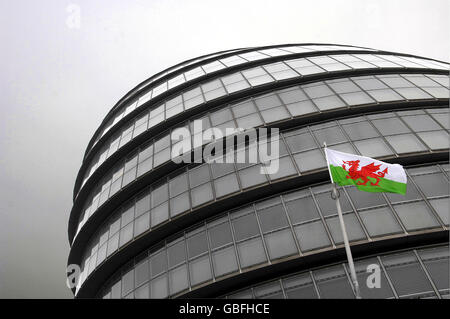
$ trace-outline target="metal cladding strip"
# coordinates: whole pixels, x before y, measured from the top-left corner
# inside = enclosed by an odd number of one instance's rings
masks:
[[[199,208],[180,215],[144,233],[139,237],[125,246],[103,262],[87,277],[79,291],[80,297],[85,296],[82,291],[94,283],[98,285],[111,275],[131,258],[135,257],[145,249],[153,246],[162,240],[203,220],[226,210],[234,208],[256,200],[290,190],[328,181],[329,177],[327,169],[323,169],[301,176],[296,176],[273,183],[263,185],[221,200],[217,200],[210,204],[199,207]],[[443,161],[448,161],[449,157],[448,150],[444,151],[425,154],[388,158],[382,160],[391,163],[398,163],[404,166]],[[73,264],[79,264],[82,258],[83,248],[87,243],[89,239],[88,235],[77,236],[77,237],[71,248],[68,260],[68,265]],[[106,205],[98,213],[93,219],[99,218],[100,215],[106,216],[112,209]],[[85,226],[90,222],[89,228],[95,231],[98,221],[91,220],[87,222]],[[125,198],[117,197],[116,201],[121,204],[128,194],[122,194]],[[141,183],[145,186],[149,181],[148,177],[142,179]],[[135,189],[130,189],[129,194],[136,194]]]
[[[94,134],[86,149],[86,153],[88,152],[95,138],[101,129],[120,106],[139,93],[148,89],[149,87],[154,86],[165,80],[170,76],[173,76],[184,72],[189,69],[197,67],[220,58],[225,58],[233,55],[256,51],[257,50],[263,50],[275,48],[282,48],[292,46],[326,46],[349,47],[358,48],[367,52],[367,50],[372,50],[375,52],[387,52],[389,51],[381,51],[369,48],[338,44],[328,43],[294,43],[290,44],[272,45],[268,46],[254,47],[241,48],[217,52],[209,54],[196,58],[190,59],[163,70],[159,72],[147,79],[141,82],[128,92],[119,100],[107,114],[99,127]],[[170,72],[155,81],[145,85],[149,81],[168,71]],[[190,64],[186,64],[193,60],[198,60],[200,61]],[[177,68],[184,64],[187,65],[180,68]],[[394,54],[400,54],[400,53],[388,52]],[[171,72],[169,71],[175,69],[175,71]]]
[[[97,154],[99,150],[112,135],[127,122],[135,117],[140,113],[158,104],[172,94],[183,90],[188,87],[194,86],[206,80],[235,71],[243,70],[247,68],[266,64],[262,62],[269,62],[286,61],[300,57],[307,57],[327,55],[352,54],[357,54],[357,51],[329,51],[322,52],[302,53],[271,57],[272,58],[258,60],[219,70],[192,80],[188,81],[181,85],[173,88],[148,101],[132,111],[120,120],[98,140],[98,141],[88,152],[83,161],[78,173],[74,187],[73,194],[74,201],[81,185],[87,170],[92,160]],[[293,79],[300,79],[314,77],[326,77],[331,76],[329,71],[325,73],[319,73],[297,77]],[[366,75],[373,71],[380,72],[380,70],[393,70],[396,68],[382,68],[378,67],[374,69],[352,69],[351,71],[356,72],[362,70],[366,70]],[[430,69],[418,68],[421,70],[429,70],[431,73],[436,72],[443,72],[441,74],[448,74],[448,71],[440,69]],[[293,78],[268,83],[268,85],[278,85],[278,83],[285,83],[292,80]],[[401,73],[406,73],[413,68],[404,67],[399,69]],[[382,55],[390,55],[393,53],[380,51],[381,52],[373,52]],[[346,71],[332,71],[331,74],[337,74]],[[163,123],[174,120],[170,118],[162,122]],[[362,51],[361,54],[372,54],[366,51]],[[199,106],[191,108],[198,111]],[[182,115],[185,111],[177,115]],[[402,57],[401,53],[397,55]],[[155,127],[159,127],[159,123]],[[215,100],[220,100],[220,97]],[[173,117],[178,119],[178,116]],[[404,54],[403,56],[410,56]],[[256,87],[252,87],[254,90]]]
[[[191,116],[221,105],[225,106],[232,101],[251,96],[255,94],[274,90],[272,89],[287,87],[292,85],[309,83],[321,80],[326,80],[364,74],[364,75],[383,74],[397,74],[399,70],[394,68],[381,71],[372,69],[373,73],[363,69],[341,72],[326,76],[320,75],[302,77],[300,81],[296,78],[286,81],[259,86],[251,91],[245,90],[226,96],[222,99],[220,98],[208,103],[205,103],[199,107],[193,108],[176,116],[169,121],[163,122],[149,130],[130,142],[116,152],[116,154],[102,163],[100,172],[105,172],[108,168],[112,167],[113,162],[128,152],[151,136],[156,136],[158,132],[161,132],[179,122],[182,122]],[[69,241],[72,242],[77,226],[79,216],[86,200],[95,184],[95,179],[92,175],[82,188],[75,199],[70,215],[68,231],[69,235]],[[369,105],[365,105],[363,109],[368,112],[373,106],[375,110],[381,106],[386,105],[398,107],[414,107],[418,105],[444,105],[448,105],[448,100],[429,99],[419,104],[415,102],[404,101],[392,103],[381,103]],[[410,69],[408,70],[402,70],[402,73],[423,73],[423,69]],[[331,116],[336,111],[327,111],[322,113],[327,118],[332,118]],[[447,75],[447,73],[441,70],[431,71],[429,73],[443,74]],[[352,114],[352,109],[344,109],[339,111],[348,114]],[[102,173],[94,173],[97,177]],[[351,108],[356,110],[357,108]]]

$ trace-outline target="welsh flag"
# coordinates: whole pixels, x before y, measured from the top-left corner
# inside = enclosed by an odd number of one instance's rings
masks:
[[[397,193],[405,195],[407,179],[404,169],[400,164],[390,164],[367,157],[345,153],[325,148],[325,152],[331,180],[341,186],[348,185],[355,185],[359,190],[369,192],[384,192]]]

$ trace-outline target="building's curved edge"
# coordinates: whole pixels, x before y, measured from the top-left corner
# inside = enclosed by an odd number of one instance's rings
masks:
[[[395,109],[406,109],[426,106],[437,107],[448,107],[448,99],[428,99],[426,100],[389,102],[363,105],[356,107],[332,110],[317,114],[285,120],[266,127],[276,127],[283,130],[298,126],[332,119],[344,116],[352,116],[367,112],[377,112]],[[69,218],[68,232],[69,236],[69,243],[72,243],[78,226],[78,220],[83,208],[84,202],[87,199],[99,177],[113,167],[115,163],[119,159],[149,138],[155,135],[154,131],[158,130],[157,126],[154,130],[149,130],[134,139],[121,148],[103,163],[88,180],[79,193],[73,205]],[[151,171],[147,174],[152,175],[152,181],[164,176],[155,171],[161,170],[164,174],[184,166],[182,165],[169,162]],[[219,101],[214,104],[206,103],[201,109],[205,111],[225,103],[229,103],[230,101],[225,102]],[[113,196],[117,196],[128,189],[139,180],[136,180]],[[183,120],[187,120],[191,116],[197,114],[199,111],[194,114],[182,114],[185,116]],[[234,100],[247,96],[248,91],[243,92],[240,96],[233,99]],[[268,87],[263,92],[269,89],[273,90],[273,86]],[[108,203],[112,199],[108,199],[104,205]],[[96,213],[88,219],[93,218]],[[165,169],[167,165],[169,170]]]
[[[216,215],[223,211],[241,206],[251,201],[275,195],[282,192],[325,182],[329,179],[329,175],[326,169],[322,169],[317,172],[305,175],[292,177],[272,184],[265,184],[247,191],[239,193],[231,197],[232,202],[228,196],[223,200],[219,200],[201,207],[197,209],[178,216],[143,234],[138,238],[126,245],[120,250],[115,253],[92,272],[84,282],[78,294],[81,293],[80,297],[84,296],[84,290],[91,291],[91,285],[95,285],[98,290],[98,283],[112,275],[118,268],[129,260],[137,255],[145,249],[155,245],[162,240],[175,234],[203,220]],[[389,163],[397,163],[403,165],[416,165],[418,164],[448,161],[449,155],[448,150],[444,151],[418,155],[410,155],[402,157],[387,159],[384,160]],[[78,264],[82,257],[83,248],[91,237],[80,232],[72,246],[69,255],[68,264]],[[98,221],[93,220],[91,224],[85,223],[86,228],[85,233],[88,229],[92,235],[98,225]],[[105,217],[112,209],[105,206],[95,218]],[[115,200],[119,203],[123,202],[124,198],[118,198]],[[131,195],[137,192],[134,190],[130,190]],[[149,183],[142,182],[145,186]]]
[[[146,109],[158,103],[174,93],[201,82],[205,80],[229,73],[230,72],[242,70],[248,67],[260,65],[260,62],[275,62],[279,60],[286,60],[286,56],[279,56],[266,59],[249,62],[249,63],[235,66],[217,71],[191,81],[167,91],[156,98],[145,103],[139,108],[137,108],[124,117],[112,128],[106,133],[100,139],[86,154],[78,171],[73,191],[73,200],[75,200],[80,188],[87,170],[92,160],[104,144],[120,127]],[[314,74],[272,82],[257,87],[235,92],[205,103],[211,107],[216,103],[221,104],[236,99],[235,96],[242,95],[243,92],[258,92],[262,88],[270,87],[277,88],[297,83],[303,84],[322,79],[326,80],[341,77],[340,74],[356,74],[372,75],[381,74],[392,74],[422,73],[426,70],[428,74],[439,74],[448,75],[448,71],[437,69],[409,68],[380,68],[376,69],[356,69]],[[154,126],[151,130],[158,134],[174,123],[181,121],[186,117],[185,113],[194,114],[198,113],[200,108],[204,107],[204,105],[200,105],[176,115]],[[324,54],[343,54],[356,53],[353,51],[330,51],[330,53],[320,51],[313,54],[303,53],[289,55],[289,59],[293,59],[300,57],[320,56]],[[378,54],[386,54],[384,53],[374,52]],[[364,51],[361,53],[368,53]]]
[[[374,52],[389,52],[387,51],[381,51],[371,48],[351,45],[328,43],[290,43],[286,44],[278,44],[266,46],[247,47],[214,52],[204,55],[186,60],[163,70],[157,73],[137,84],[120,99],[108,112],[105,116],[102,122],[94,134],[86,149],[86,154],[99,131],[115,112],[120,105],[127,102],[136,95],[141,92],[147,90],[150,85],[156,85],[165,80],[170,76],[173,76],[184,72],[188,69],[193,68],[206,63],[211,62],[216,59],[225,58],[231,55],[249,52],[256,50],[262,50],[274,48],[281,48],[289,46],[299,46],[308,45],[327,46],[331,45],[334,46],[351,47],[369,50],[374,50]],[[207,56],[213,56],[185,66],[179,69],[174,72],[170,72],[156,81],[148,85],[143,87],[139,90],[135,90],[140,87],[153,78],[157,77],[163,73],[175,68],[185,63]],[[215,55],[220,53],[224,53],[220,55]],[[441,62],[443,61],[433,60],[435,61]],[[428,58],[426,59],[432,60]]]
[[[180,85],[168,90],[157,97],[144,104],[138,109],[134,110],[115,125],[118,126],[132,116],[129,114],[135,114],[144,109],[144,105],[157,103],[174,93],[206,79],[220,75],[258,65],[265,62],[276,62],[287,58],[292,59],[303,57],[321,56],[330,54],[334,55],[343,54],[370,54],[393,55],[418,58],[443,63],[447,62],[405,53],[400,53],[354,46],[331,44],[318,44],[312,43],[310,44],[288,44],[260,47],[245,48],[241,50],[223,54],[222,56],[214,56],[211,60],[225,57],[238,53],[243,53],[273,48],[281,48],[294,45],[321,45],[325,46],[329,45],[358,48],[367,50],[336,50],[332,51],[328,50],[320,51],[306,52],[289,54],[289,55],[276,56],[254,61],[252,61],[212,72],[186,82]],[[154,82],[134,92],[135,89],[146,82],[144,81],[126,94],[130,94],[124,97],[120,100],[116,104],[106,116],[91,138],[86,149],[83,161],[91,152],[91,148],[96,138],[100,131],[120,106],[139,95],[143,92],[149,89],[149,86],[155,86],[168,78],[166,77],[185,72],[189,68],[198,66],[210,61],[207,59],[180,69],[175,73],[170,73]],[[374,50],[368,52],[367,49]]]

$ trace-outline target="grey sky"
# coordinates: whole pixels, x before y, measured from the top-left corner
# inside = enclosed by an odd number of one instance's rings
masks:
[[[160,70],[187,59],[216,51],[240,47],[284,43],[319,42],[349,44],[415,54],[447,61],[449,52],[449,0],[313,1],[210,1],[171,1],[73,0],[9,1],[1,0],[0,5],[0,38],[3,46],[0,52],[0,88],[2,96],[0,104],[0,298],[70,298],[71,294],[65,286],[65,267],[68,253],[67,226],[75,177],[88,141],[107,112],[132,87]],[[66,21],[69,14],[66,9],[71,2],[81,7],[81,24],[79,29],[67,28]]]

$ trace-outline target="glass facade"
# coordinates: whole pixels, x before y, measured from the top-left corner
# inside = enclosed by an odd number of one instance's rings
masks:
[[[436,246],[392,251],[387,243],[394,238],[405,243],[413,236],[433,237],[448,232],[449,171],[448,167],[449,131],[449,87],[448,64],[424,58],[353,47],[322,45],[291,45],[277,47],[231,50],[194,59],[171,68],[149,79],[133,90],[114,109],[94,140],[82,169],[69,225],[71,244],[69,263],[78,263],[83,271],[75,292],[76,297],[134,298],[174,298],[223,280],[234,289],[214,296],[232,298],[354,298],[346,264],[332,262],[281,277],[272,270],[272,265],[317,255],[328,256],[344,244],[326,172],[326,163],[322,148],[325,141],[330,149],[396,162],[407,162],[407,195],[362,192],[353,187],[340,188],[341,203],[351,245],[370,245],[375,242],[387,245],[385,253],[363,256],[356,263],[358,275],[364,282],[366,265],[377,263],[381,266],[382,289],[369,290],[363,285],[363,298],[448,298],[448,241]],[[195,140],[193,122],[201,119],[203,132],[207,129],[283,127],[277,139],[279,147],[279,171],[271,174],[259,163],[182,163],[161,178],[161,172],[172,164],[171,150],[179,145],[171,140],[171,134],[185,128]],[[263,283],[255,282],[249,287],[238,287],[239,278],[250,278],[257,269],[264,269],[268,276]],[[249,152],[259,137],[255,135],[232,151],[233,157],[242,150]],[[171,233],[172,224],[180,221],[188,226],[182,231]],[[103,283],[93,283],[92,278],[104,270]],[[201,221],[190,217],[200,211],[207,212]],[[215,141],[217,147],[234,136],[226,136]],[[154,230],[164,239],[152,240]],[[148,243],[144,250],[136,248],[143,242]],[[184,155],[194,154],[196,150],[189,148]],[[176,124],[160,125],[169,119]],[[250,198],[243,207],[242,198]]]
[[[359,282],[365,283],[370,275],[367,271],[368,265],[377,265],[380,270],[380,288],[368,288],[364,283],[361,287],[361,294],[364,299],[422,298],[433,299],[441,298],[446,299],[450,298],[449,283],[449,246],[440,246],[436,247],[421,248],[362,259],[354,261]],[[348,265],[344,263],[330,266],[320,269],[300,273],[261,284],[224,296],[225,298],[236,299],[244,298],[249,299],[315,299],[320,298],[325,299],[329,298],[338,299],[345,298],[350,299],[355,297],[348,274]],[[111,293],[106,293],[103,297],[107,298],[111,297]]]
[[[203,125],[205,129],[212,125],[216,127],[237,127],[248,128],[269,125],[279,121],[310,115],[315,115],[323,111],[344,108],[349,108],[362,105],[373,105],[382,102],[428,99],[441,99],[448,98],[448,76],[415,74],[411,75],[398,75],[368,76],[316,82],[312,84],[293,87],[258,96],[242,103],[220,106],[215,113],[210,112],[212,119],[196,116],[192,119],[204,119]],[[82,186],[100,165],[123,146],[158,123],[164,120],[163,108],[139,115],[109,139],[95,157],[89,166],[83,180]],[[164,135],[169,135],[175,128]],[[189,122],[184,125],[189,127]]]

